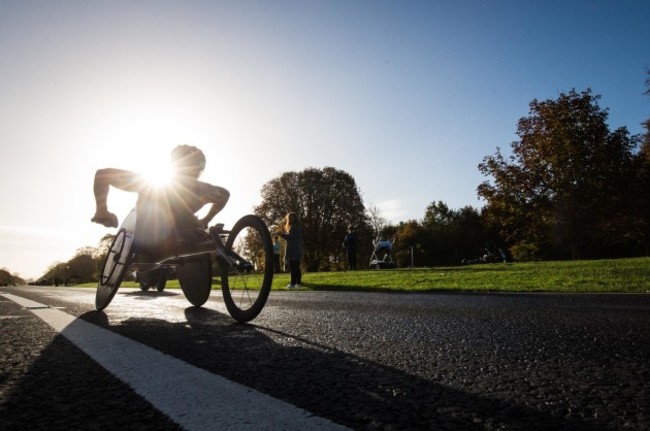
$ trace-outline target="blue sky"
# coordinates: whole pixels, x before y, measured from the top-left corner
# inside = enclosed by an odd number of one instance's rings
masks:
[[[230,189],[232,198],[218,220],[230,224],[258,204],[261,185],[285,172],[332,165],[354,176],[367,206],[376,206],[384,217],[394,222],[422,218],[427,205],[440,199],[452,208],[482,205],[475,188],[485,179],[477,170],[478,163],[498,147],[507,150],[514,139],[518,119],[527,115],[529,101],[554,99],[562,92],[591,88],[609,112],[610,129],[626,126],[632,133],[642,133],[641,122],[650,117],[649,97],[643,96],[646,67],[650,67],[650,2],[644,1],[254,1],[67,1],[41,2],[0,0],[0,158],[2,165],[0,228],[0,265],[25,277],[39,277],[53,262],[69,260],[80,246],[94,246],[108,230],[88,222],[94,211],[92,179],[96,169],[111,166],[143,171],[161,163],[176,144],[187,143],[203,148],[209,161],[203,179]],[[112,190],[108,206],[122,218],[134,204],[136,196]]]

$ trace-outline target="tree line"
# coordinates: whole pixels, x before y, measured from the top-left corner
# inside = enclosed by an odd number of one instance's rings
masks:
[[[21,278],[18,274],[11,274],[7,268],[0,268],[0,286],[19,285],[25,283],[25,280]]]
[[[254,211],[271,225],[279,225],[287,212],[296,212],[303,221],[306,253],[303,262],[309,271],[345,269],[341,242],[349,225],[356,226],[360,239],[359,257],[371,257],[373,237],[396,237],[394,256],[400,267],[456,264],[488,254],[519,261],[594,258],[611,258],[648,255],[650,234],[650,117],[644,124],[646,133],[641,136],[632,136],[624,126],[610,131],[608,124],[608,109],[599,107],[600,96],[587,89],[580,92],[573,89],[554,99],[530,102],[528,115],[519,120],[517,130],[518,140],[512,142],[509,155],[498,148],[495,154],[486,156],[477,167],[487,179],[477,187],[477,195],[485,201],[484,207],[479,209],[469,206],[452,210],[443,201],[431,202],[421,220],[409,220],[390,226],[374,208],[365,209],[353,176],[331,167],[285,173],[265,184],[262,190],[262,202]],[[646,82],[646,95],[650,95],[650,77]]]
[[[528,114],[517,122],[517,140],[511,143],[508,153],[497,148],[495,153],[484,158],[477,168],[487,179],[477,186],[477,195],[485,201],[483,208],[465,207],[454,210],[441,201],[431,201],[421,219],[389,224],[375,208],[365,206],[359,189],[352,175],[335,167],[308,168],[298,172],[286,172],[264,184],[261,189],[261,203],[253,209],[269,226],[272,233],[282,225],[287,212],[296,212],[303,223],[305,248],[304,266],[309,272],[346,269],[342,242],[349,227],[353,226],[358,233],[358,258],[362,269],[365,257],[371,258],[374,239],[380,235],[396,237],[393,255],[399,267],[460,264],[464,259],[502,252],[509,259],[516,261],[647,256],[649,252],[650,230],[650,118],[643,123],[645,132],[642,136],[631,135],[624,126],[611,131],[608,125],[608,109],[599,107],[600,96],[588,89],[579,92],[573,89],[553,99],[530,101]],[[83,247],[70,261],[53,263],[38,282],[52,284],[96,281],[100,266],[111,239],[110,235],[101,239],[98,247]],[[644,93],[650,97],[650,70]]]
[[[533,259],[571,259],[617,257],[647,254],[650,223],[650,208],[648,204],[650,156],[647,142],[637,150],[641,140],[641,136],[631,136],[625,127],[610,131],[607,124],[608,111],[598,105],[599,96],[595,96],[588,89],[579,93],[573,90],[553,100],[531,102],[529,116],[519,120],[517,132],[520,139],[511,145],[511,155],[507,157],[499,150],[494,155],[485,157],[479,168],[484,175],[492,178],[478,186],[478,193],[487,203],[483,211],[485,226],[494,230],[514,253]]]
[[[64,286],[98,281],[100,272],[104,261],[114,237],[112,234],[108,234],[100,239],[97,247],[87,246],[77,249],[74,255],[70,260],[63,262],[55,262],[51,264],[43,275],[32,284],[47,285]]]

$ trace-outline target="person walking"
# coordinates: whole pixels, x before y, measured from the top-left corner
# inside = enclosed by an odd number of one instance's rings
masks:
[[[291,276],[291,280],[287,288],[292,289],[301,287],[301,260],[303,256],[302,229],[297,213],[291,212],[286,215],[284,230],[277,233],[287,241],[285,256],[288,262]]]
[[[354,226],[349,226],[348,231],[344,239],[343,246],[346,250],[346,254],[349,270],[357,270],[356,253],[356,232]]]

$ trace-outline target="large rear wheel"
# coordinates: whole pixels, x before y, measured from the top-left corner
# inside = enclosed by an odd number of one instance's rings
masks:
[[[246,215],[239,220],[231,230],[226,243],[226,250],[234,256],[238,256],[238,264],[233,265],[220,259],[222,293],[225,304],[231,316],[239,322],[247,322],[257,317],[265,305],[270,291],[273,277],[273,252],[271,236],[263,220],[255,215]]]
[[[102,310],[108,306],[116,293],[133,259],[134,251],[133,243],[136,215],[134,210],[132,210],[122,224],[110,247],[107,255],[104,261],[100,275],[96,295],[96,310]]]

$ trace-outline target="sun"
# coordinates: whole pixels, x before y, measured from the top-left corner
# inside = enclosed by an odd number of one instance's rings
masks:
[[[144,170],[142,172],[143,177],[152,185],[158,187],[167,185],[170,181],[172,177],[173,171],[170,163],[152,163]]]

